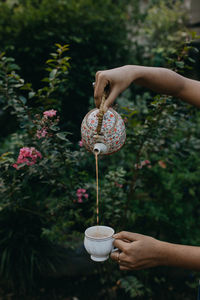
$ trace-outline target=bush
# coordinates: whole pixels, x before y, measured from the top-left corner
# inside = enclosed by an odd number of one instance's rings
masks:
[[[1,225],[1,240],[0,244],[1,250],[1,277],[11,286],[22,291],[34,286],[36,278],[55,269],[58,261],[59,252],[51,254],[52,242],[58,243],[59,239],[65,239],[72,231],[73,226],[77,225],[76,230],[83,225],[80,216],[82,210],[81,205],[77,203],[76,189],[85,186],[84,179],[78,167],[78,158],[80,154],[76,151],[72,151],[67,132],[60,132],[58,125],[59,119],[58,112],[53,109],[42,113],[41,108],[37,110],[27,107],[27,98],[43,99],[43,102],[52,97],[57,88],[63,81],[62,77],[66,75],[69,65],[67,56],[62,57],[63,53],[68,50],[67,46],[58,45],[57,52],[52,54],[52,58],[48,62],[49,77],[45,79],[46,85],[35,92],[29,84],[25,84],[16,72],[17,66],[13,64],[13,60],[1,55],[1,101],[6,109],[10,108],[11,112],[18,117],[19,130],[11,136],[4,148],[8,147],[10,151],[2,154],[0,158],[1,172]],[[60,238],[56,235],[49,234],[51,242],[46,239],[49,228],[58,226],[62,223]],[[27,91],[27,97],[20,95],[20,91]],[[66,232],[64,238],[62,229]]]

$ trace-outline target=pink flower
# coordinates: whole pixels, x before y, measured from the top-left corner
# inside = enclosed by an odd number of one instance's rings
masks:
[[[76,202],[81,203],[83,202],[83,201],[81,197],[77,199],[79,200]]]
[[[13,165],[14,168],[18,169],[19,165],[21,164],[25,164],[29,166],[34,165],[37,161],[38,158],[42,159],[42,156],[40,152],[38,151],[33,147],[24,147],[20,149],[20,152],[18,156],[17,162],[14,164]]]
[[[118,183],[119,182],[115,182],[115,186],[121,188],[123,187],[123,185]]]
[[[44,117],[46,118],[50,117],[50,118],[54,116],[56,116],[57,111],[53,109],[43,112]]]
[[[81,141],[83,140],[79,141],[79,146],[82,147],[83,147],[83,141]]]
[[[48,132],[47,131],[45,128],[40,129],[42,130],[37,130],[37,131],[36,135],[38,139],[42,138],[46,136]]]
[[[85,193],[87,191],[84,189],[77,189],[77,193]]]
[[[148,166],[146,167],[151,168],[151,162],[149,160],[145,160],[143,161],[139,162],[141,163],[135,164],[135,169],[141,169],[145,166]]]
[[[83,202],[82,197],[85,197],[83,198],[88,199],[88,194],[86,193],[86,189],[79,188],[78,190],[77,188],[76,195],[78,199],[77,201],[78,203],[82,203]]]

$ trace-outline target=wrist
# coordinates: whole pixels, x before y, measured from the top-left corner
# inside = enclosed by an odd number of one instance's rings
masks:
[[[129,77],[131,82],[138,81],[136,80],[140,81],[141,79],[141,81],[145,79],[145,75],[146,73],[147,67],[135,65],[128,65],[124,66],[126,69],[126,71]]]
[[[169,265],[170,263],[170,256],[171,250],[170,250],[171,248],[169,243],[157,240],[157,259],[158,265],[165,266]]]

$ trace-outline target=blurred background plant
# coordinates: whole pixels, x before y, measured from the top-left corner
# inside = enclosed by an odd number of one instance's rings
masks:
[[[123,1],[104,1],[104,5],[99,1],[85,0],[75,1],[17,0],[0,2],[0,39],[1,43],[0,72],[1,146],[0,155],[0,225],[0,280],[4,292],[12,292],[14,299],[63,299],[75,297],[79,299],[120,299],[190,299],[196,292],[197,276],[194,272],[163,268],[159,268],[137,272],[120,272],[116,264],[109,261],[102,265],[92,264],[82,246],[84,229],[96,222],[95,164],[93,155],[85,151],[80,140],[80,123],[88,109],[94,107],[92,85],[97,70],[127,64],[137,64],[168,67],[180,73],[191,76],[195,65],[193,55],[199,51],[193,42],[199,37],[187,29],[187,12],[183,7],[183,1],[150,1],[142,6],[139,0]],[[127,230],[147,234],[166,241],[196,245],[200,245],[199,222],[200,205],[198,200],[200,192],[199,185],[200,115],[196,109],[171,97],[162,96],[133,85],[118,98],[116,108],[126,121],[127,135],[126,145],[115,155],[100,158],[99,164],[100,186],[100,222],[114,227],[116,231]],[[197,80],[199,75],[195,72],[194,76]]]

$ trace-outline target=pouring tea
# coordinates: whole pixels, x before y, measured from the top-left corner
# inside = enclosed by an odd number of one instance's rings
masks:
[[[99,198],[98,175],[98,155],[104,155],[111,154],[120,150],[124,143],[125,143],[126,135],[125,125],[123,120],[119,114],[113,109],[109,108],[105,114],[103,108],[104,104],[106,100],[106,92],[104,92],[102,99],[101,105],[99,109],[96,108],[90,111],[84,118],[82,122],[81,129],[82,142],[86,149],[95,154],[96,174],[96,215],[97,225],[90,228],[85,231],[85,237],[84,244],[86,249],[91,255],[91,259],[98,261],[103,261],[109,258],[109,252],[113,251],[113,240],[112,236],[115,231],[109,227],[105,226],[99,226]],[[97,239],[86,234],[92,230],[96,230],[98,234],[103,230],[105,231],[105,227],[109,231],[109,235],[105,237],[98,237]],[[95,244],[95,246],[98,249],[93,253],[91,249],[93,249]],[[104,253],[105,248],[107,249]],[[101,258],[103,252],[104,254]]]

